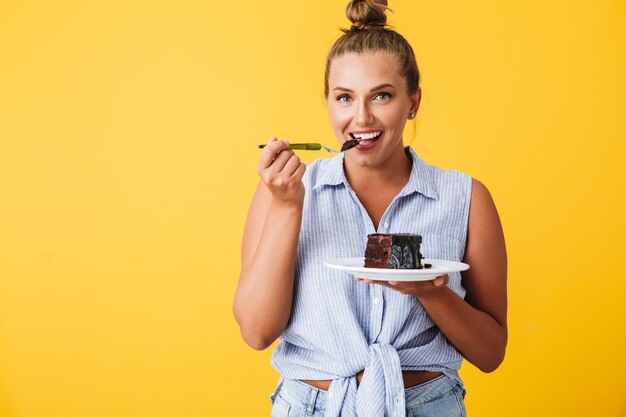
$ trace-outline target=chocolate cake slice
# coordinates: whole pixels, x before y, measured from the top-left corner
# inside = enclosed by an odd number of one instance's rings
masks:
[[[402,234],[369,234],[365,254],[365,267],[374,268],[401,269],[422,269],[421,260],[424,258],[420,252],[420,247],[422,240],[421,235],[404,233]]]
[[[355,139],[351,139],[347,141],[342,145],[341,152],[342,152],[346,151],[359,145],[360,141]]]

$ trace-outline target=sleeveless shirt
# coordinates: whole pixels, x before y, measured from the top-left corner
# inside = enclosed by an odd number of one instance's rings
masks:
[[[347,181],[343,167],[344,154],[310,163],[303,177],[305,196],[297,253],[292,310],[289,322],[272,354],[271,364],[281,375],[280,379],[333,380],[329,388],[326,406],[326,417],[405,417],[405,409],[402,370],[422,370],[442,372],[462,384],[458,372],[463,358],[439,330],[416,298],[379,285],[367,285],[355,281],[349,273],[324,267],[323,262],[333,258],[364,256],[368,233],[414,233],[423,236],[421,251],[425,258],[462,261],[465,249],[472,177],[458,171],[441,169],[423,162],[411,147],[404,150],[413,161],[409,180],[384,213],[376,231],[368,214]],[[449,273],[449,288],[461,297],[465,296],[460,273]],[[357,390],[356,374],[362,370],[364,374]]]

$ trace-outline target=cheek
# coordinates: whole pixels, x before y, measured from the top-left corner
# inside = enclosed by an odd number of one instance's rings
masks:
[[[381,114],[381,119],[384,120],[385,124],[390,127],[397,127],[402,129],[407,120],[402,112],[395,109],[389,109],[389,111],[385,111],[384,114]],[[408,111],[407,116],[408,118]]]
[[[338,109],[329,109],[329,118],[332,126],[334,130],[342,130],[350,123],[351,117],[349,112],[343,109]]]

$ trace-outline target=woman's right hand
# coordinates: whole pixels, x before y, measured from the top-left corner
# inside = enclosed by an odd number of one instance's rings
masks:
[[[297,253],[305,191],[302,179],[306,167],[294,153],[289,149],[287,141],[280,141],[272,137],[262,152],[257,170],[261,178],[249,208],[242,240],[241,272],[233,305],[233,311],[235,318],[239,324],[242,337],[253,348],[262,350],[270,346],[286,328],[291,315]]]
[[[268,142],[264,148],[257,167],[257,171],[263,182],[271,193],[274,199],[284,203],[293,203],[300,204],[303,202],[305,189],[302,180],[306,167],[288,146],[288,142],[272,137]]]

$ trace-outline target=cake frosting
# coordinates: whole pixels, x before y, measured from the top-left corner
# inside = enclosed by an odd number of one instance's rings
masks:
[[[421,261],[423,257],[420,251],[422,239],[421,235],[404,233],[396,234],[377,234],[369,234],[365,252],[365,262],[363,266],[373,268],[402,269],[423,269]]]

